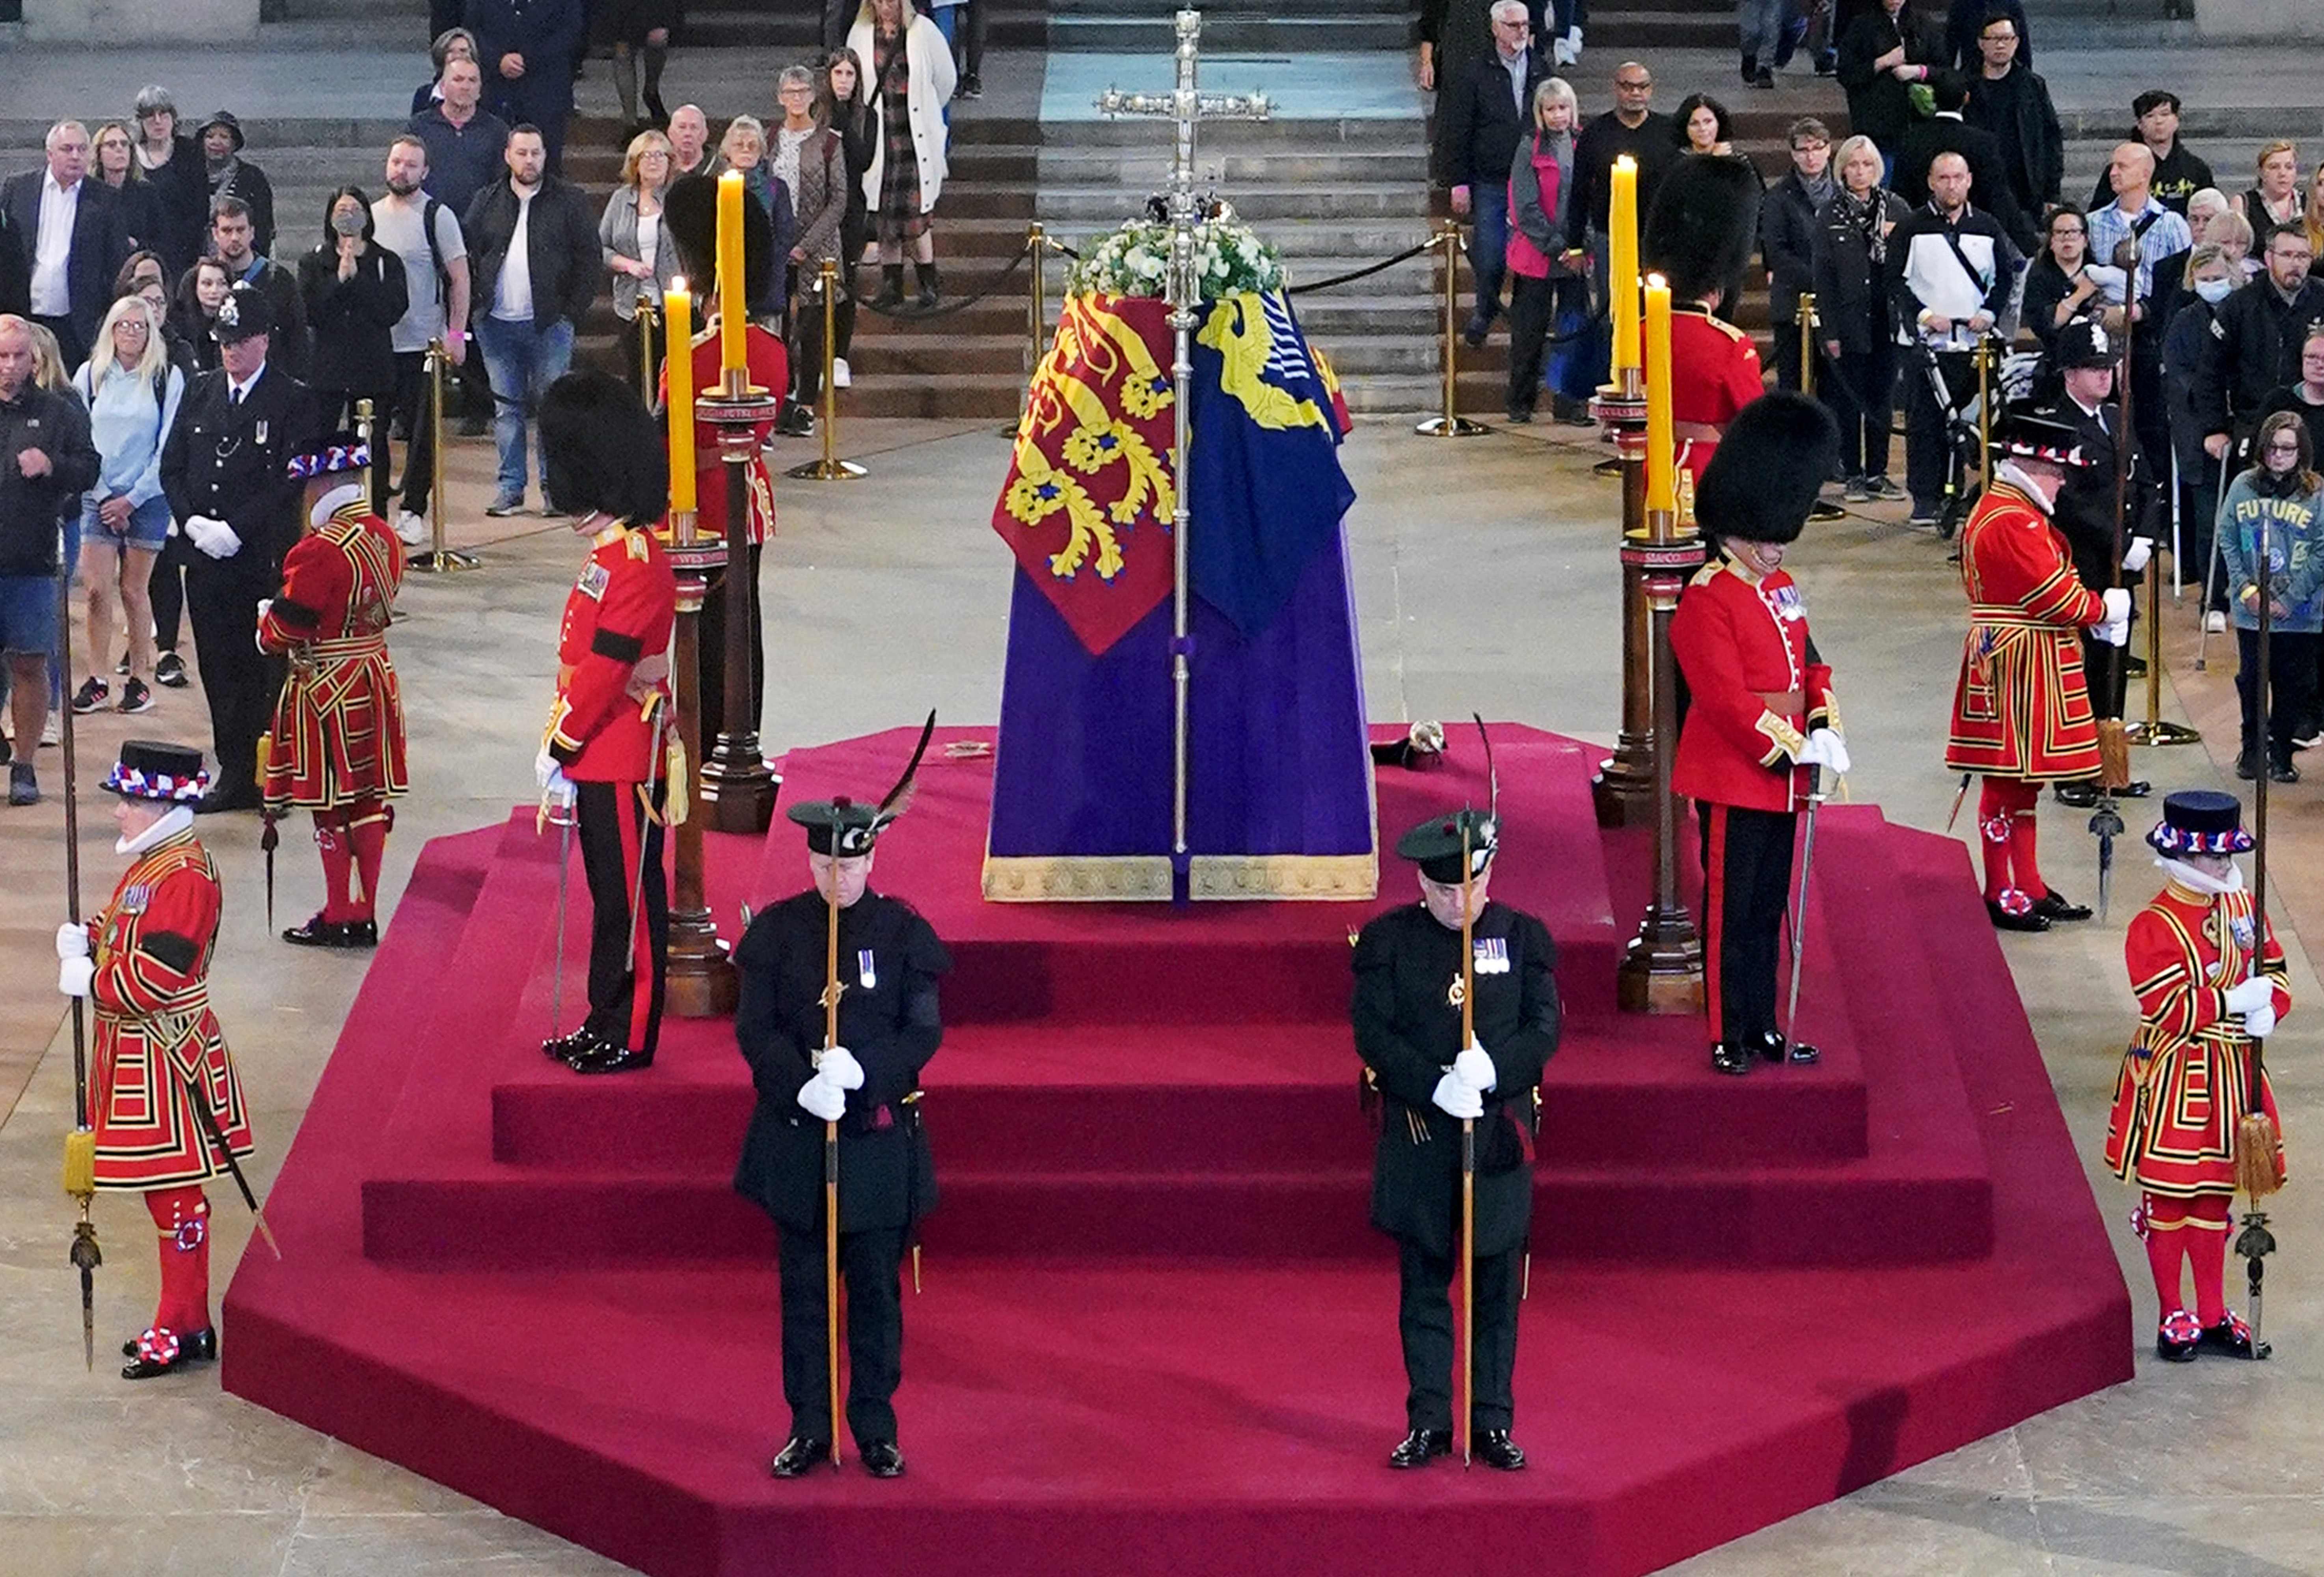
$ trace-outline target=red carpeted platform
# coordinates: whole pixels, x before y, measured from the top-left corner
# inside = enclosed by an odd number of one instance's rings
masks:
[[[1647,1572],[2131,1374],[2127,1297],[1960,846],[1848,807],[1828,809],[1818,844],[1801,1017],[1824,1064],[1729,1080],[1709,1071],[1698,1023],[1618,1015],[1611,971],[1644,898],[1645,844],[1591,823],[1587,746],[1500,727],[1505,840],[1494,895],[1544,915],[1559,944],[1567,1033],[1546,1082],[1533,1275],[1517,1377],[1526,1473],[1388,1472],[1380,1461],[1402,1424],[1393,1251],[1365,1225],[1370,1146],[1345,1020],[1350,933],[1412,882],[1391,859],[1379,905],[996,907],[976,897],[991,762],[930,758],[916,808],[883,840],[876,884],[920,906],[956,954],[927,1108],[945,1202],[927,1228],[927,1290],[908,1299],[903,1481],[835,1476],[777,1485],[763,1464],[783,1435],[770,1228],[726,1186],[752,1093],[725,1022],[670,1023],[649,1074],[584,1082],[547,1063],[557,849],[523,816],[427,848],[268,1204],[287,1259],[245,1256],[226,1301],[226,1388],[651,1572]],[[782,821],[766,843],[712,836],[712,898],[722,918],[803,885],[801,844]],[[785,794],[877,793],[909,747],[901,730],[792,756]],[[1484,792],[1473,741],[1442,770],[1381,774],[1383,829]],[[586,889],[576,879],[570,935],[586,936]]]

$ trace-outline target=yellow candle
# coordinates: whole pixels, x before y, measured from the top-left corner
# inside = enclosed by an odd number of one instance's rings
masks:
[[[670,506],[673,513],[696,510],[697,504],[692,349],[693,329],[692,298],[685,280],[678,277],[665,293],[667,410],[670,484]]]
[[[1628,154],[1618,157],[1613,165],[1609,211],[1609,290],[1613,335],[1611,364],[1616,370],[1641,365],[1637,285],[1639,244],[1637,188],[1637,168],[1635,159]]]
[[[729,374],[743,371],[747,364],[744,338],[748,310],[743,290],[743,203],[745,199],[743,178],[740,171],[728,171],[719,177],[717,218],[717,293],[721,323],[721,367]]]
[[[1675,511],[1674,432],[1672,398],[1671,292],[1668,283],[1660,274],[1648,274],[1644,284],[1646,353],[1644,365],[1646,400],[1646,507],[1648,511]]]

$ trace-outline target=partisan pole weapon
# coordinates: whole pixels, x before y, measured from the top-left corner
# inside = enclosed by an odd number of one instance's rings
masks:
[[[284,1257],[244,1172],[231,1149],[205,1093],[197,1081],[180,1069],[165,1049],[161,1055],[175,1075],[209,1144],[223,1163],[251,1213],[257,1229],[277,1262]]]
[[[2124,834],[2125,825],[2115,802],[2115,792],[2129,784],[2128,742],[2117,699],[2123,693],[2126,640],[2123,645],[2106,642],[2100,682],[2115,715],[2098,718],[2097,724],[2100,752],[2099,803],[2088,825],[2098,843],[2098,918],[2104,925],[2110,899],[2116,839]],[[2116,245],[2112,263],[2126,272],[2126,299],[2120,355],[2115,369],[2118,416],[2114,438],[2115,460],[2114,527],[2110,571],[2111,588],[2122,589],[2134,444],[2131,324],[2138,307],[2139,240],[2133,235]]]
[[[91,1215],[94,1190],[95,1146],[88,1100],[85,1001],[78,994],[70,998],[74,1085],[74,1129],[67,1135],[63,1179],[66,1194],[77,1202],[78,1213],[68,1260],[78,1274],[86,1368],[94,1372],[94,1270],[101,1266],[102,1257]],[[77,792],[77,748],[73,713],[69,705],[60,712],[60,743],[63,768],[67,899],[69,921],[81,925]],[[68,676],[71,670],[70,575],[60,576],[59,601],[62,660]]]
[[[830,1456],[834,1467],[841,1466],[840,1326],[838,1273],[839,1201],[839,1132],[837,1120],[825,1120],[824,1141],[824,1180],[826,1325],[826,1359],[830,1432]],[[843,988],[838,979],[839,918],[837,853],[829,860],[825,898],[827,916],[826,978],[823,999],[825,1024],[825,1053],[837,1046],[838,1007]],[[819,1070],[823,1055],[818,1054],[815,1063]]]
[[[1456,1418],[1464,1468],[1471,1460],[1474,1381],[1473,1360],[1475,1307],[1474,1287],[1476,1139],[1474,1119],[1463,1118],[1462,1125],[1462,1239],[1461,1245],[1462,1326],[1461,1376]],[[1462,817],[1462,1050],[1474,1044],[1473,878],[1470,818],[1465,813]]]
[[[2235,1141],[2237,1185],[2250,1204],[2234,1249],[2246,1262],[2255,1356],[2265,1358],[2269,1350],[2260,1340],[2264,1258],[2278,1247],[2258,1203],[2280,1189],[2280,1134],[2264,1109],[2264,1037],[2251,1037],[2246,1070],[2246,1109],[2237,1124]],[[2263,740],[2270,705],[2272,613],[2274,577],[2268,521],[2264,512],[2258,512],[2256,549],[2257,613],[2257,696]],[[2269,774],[2265,763],[2255,776],[2255,824],[2253,968],[2256,974],[2264,962],[2268,936],[2266,911],[2266,868]]]

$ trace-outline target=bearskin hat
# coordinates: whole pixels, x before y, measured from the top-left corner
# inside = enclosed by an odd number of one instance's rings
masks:
[[[1640,245],[1643,270],[1662,274],[1670,283],[1675,302],[1703,300],[1717,290],[1730,309],[1738,299],[1757,238],[1761,181],[1752,165],[1738,156],[1696,154],[1680,157],[1663,177],[1646,220]]]
[[[666,235],[677,244],[681,267],[697,299],[707,299],[715,292],[715,280],[718,181],[708,175],[686,175],[674,181],[664,195],[663,223]],[[775,238],[770,218],[758,202],[747,196],[742,205],[745,300],[761,298],[772,280],[775,263]]]
[[[669,477],[667,449],[658,425],[629,384],[609,374],[593,369],[570,371],[552,383],[542,395],[539,410],[544,493],[553,509],[576,517],[596,512],[639,525],[658,522],[668,508]]]
[[[1831,415],[1819,401],[1796,392],[1770,392],[1748,404],[1726,428],[1695,494],[1695,514],[1702,530],[1712,537],[1787,543],[1797,540],[1824,481],[1832,475],[1838,459],[1839,432]]]

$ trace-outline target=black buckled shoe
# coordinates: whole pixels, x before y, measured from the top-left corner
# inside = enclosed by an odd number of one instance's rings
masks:
[[[183,1339],[162,1328],[149,1330],[125,1346],[133,1360],[120,1370],[124,1380],[141,1380],[155,1378],[216,1357],[215,1330],[195,1333]]]
[[[2053,791],[2057,802],[2069,807],[2085,809],[2096,807],[2099,798],[2099,787],[2096,780],[2085,779],[2077,781],[2063,781],[2055,785]]]
[[[217,1360],[217,1343],[215,1328],[211,1327],[180,1338],[180,1362],[210,1361]],[[124,1357],[134,1359],[140,1356],[140,1337],[123,1342],[121,1349]]]
[[[797,1479],[804,1476],[828,1459],[830,1452],[829,1443],[794,1434],[770,1462],[770,1474],[777,1479]]]
[[[1499,1471],[1514,1471],[1525,1469],[1526,1459],[1524,1451],[1515,1443],[1506,1429],[1478,1431],[1472,1444],[1473,1458]]]
[[[542,1053],[550,1059],[568,1062],[576,1055],[597,1050],[604,1044],[586,1021],[567,1034],[548,1038],[541,1043]]]
[[[1738,1075],[1748,1074],[1751,1069],[1753,1058],[1750,1047],[1743,1042],[1720,1041],[1711,1046],[1711,1063],[1715,1071],[1722,1074]]]
[[[600,1040],[594,1049],[578,1052],[567,1058],[567,1065],[576,1073],[584,1074],[600,1074],[642,1071],[650,1068],[654,1059],[650,1052],[634,1051],[609,1041]]]
[[[2015,912],[1995,900],[1988,899],[1986,903],[1991,923],[1997,930],[2029,933],[2046,932],[2051,927],[2051,919],[2035,908],[2030,908],[2023,912]]]
[[[1396,1470],[1409,1470],[1425,1466],[1434,1458],[1449,1454],[1453,1444],[1451,1430],[1430,1430],[1414,1429],[1393,1449],[1388,1460],[1388,1465]]]
[[[2152,795],[2152,784],[2147,780],[2134,779],[2113,791],[2116,797],[2128,798],[2144,798]]]
[[[333,949],[346,948],[362,945],[349,937],[350,927],[345,923],[327,921],[319,911],[301,926],[282,930],[281,936],[286,943],[301,946]]]
[[[2202,1329],[2198,1341],[2201,1351],[2247,1360],[2264,1359],[2271,1350],[2266,1343],[2255,1342],[2249,1325],[2230,1310],[2218,1323]]]
[[[2159,1329],[2156,1345],[2157,1356],[2166,1361],[2181,1363],[2192,1362],[2201,1344],[2203,1333],[2193,1314],[2177,1309],[2164,1317]]]
[[[2077,922],[2090,919],[2094,911],[2090,908],[2064,899],[2052,890],[2034,903],[2032,912],[2052,922]]]
[[[905,1471],[905,1460],[897,1444],[891,1441],[875,1441],[860,1445],[858,1454],[861,1464],[870,1476],[879,1479],[893,1479],[902,1476]]]
[[[1809,1044],[1790,1042],[1781,1032],[1766,1031],[1760,1037],[1760,1055],[1767,1062],[1779,1064],[1787,1063],[1794,1065],[1813,1065],[1821,1061],[1821,1054],[1818,1048]]]

